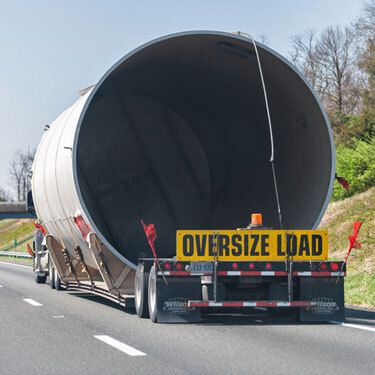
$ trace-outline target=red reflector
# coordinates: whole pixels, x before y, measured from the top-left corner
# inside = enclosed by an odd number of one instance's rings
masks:
[[[166,270],[170,270],[172,268],[171,263],[167,262],[164,263],[164,267]]]
[[[271,268],[272,270],[272,264],[270,263],[266,263],[266,269],[270,270]]]
[[[255,267],[254,263],[250,263],[249,266],[250,269],[254,269]]]
[[[326,271],[327,269],[327,264],[326,263],[322,263],[320,264],[320,268],[322,271]]]
[[[177,271],[181,271],[183,268],[183,264],[178,262],[174,264],[176,265],[174,266]]]
[[[339,270],[339,264],[334,262],[332,263],[331,264],[331,270],[335,272]]]
[[[233,263],[232,266],[233,269],[238,269],[238,263]]]

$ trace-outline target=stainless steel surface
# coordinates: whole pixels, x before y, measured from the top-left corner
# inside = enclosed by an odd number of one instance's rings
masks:
[[[73,247],[78,242],[90,267],[96,267],[85,241],[71,219],[77,213],[81,215],[113,255],[109,260],[108,269],[125,264],[133,268],[140,254],[151,255],[139,220],[155,224],[158,234],[156,245],[159,257],[174,255],[175,249],[175,230],[194,228],[235,228],[248,224],[250,212],[262,212],[266,226],[278,227],[277,207],[269,162],[270,149],[269,132],[262,88],[253,46],[245,36],[219,32],[198,31],[174,34],[151,41],[126,55],[111,68],[98,83],[60,116],[45,133],[37,152],[33,169],[33,193],[37,214],[52,235],[62,240],[74,257]],[[274,131],[275,163],[284,228],[314,228],[318,225],[330,198],[334,178],[335,154],[330,125],[317,97],[293,65],[269,48],[257,43],[267,90]]]

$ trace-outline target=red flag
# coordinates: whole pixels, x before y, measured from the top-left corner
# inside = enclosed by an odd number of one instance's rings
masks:
[[[358,234],[362,224],[362,222],[355,222],[353,225],[353,233],[352,235],[348,237],[349,243],[347,253],[344,259],[344,262],[346,262],[353,248],[357,248],[357,249],[361,248],[361,244],[358,242],[357,241]]]
[[[29,244],[28,242],[26,245],[26,252],[33,258],[35,258],[35,254],[30,245]]]
[[[339,176],[338,177],[336,173],[335,177],[339,184],[347,191],[349,191],[350,185],[348,181],[344,178]]]
[[[154,258],[157,259],[157,256],[155,247],[154,243],[157,237],[156,229],[154,224],[151,224],[147,225],[141,220],[142,225],[147,238],[149,244],[153,254]]]
[[[47,233],[47,232],[45,228],[44,229],[43,225],[39,224],[38,222],[34,222],[34,225],[36,229],[41,231],[42,232],[45,237]]]

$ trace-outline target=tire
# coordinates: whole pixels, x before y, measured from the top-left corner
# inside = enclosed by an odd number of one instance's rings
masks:
[[[149,274],[143,271],[145,267],[141,264],[139,264],[136,271],[134,288],[135,292],[134,297],[135,309],[138,317],[143,318],[149,318],[148,301],[148,290]]]
[[[54,269],[54,283],[55,289],[59,291],[60,290],[62,290],[61,284],[61,280],[56,269]]]
[[[157,322],[157,315],[158,309],[157,302],[156,281],[157,277],[156,276],[155,266],[152,266],[151,271],[150,269],[148,288],[148,305],[149,315],[152,322]]]
[[[55,289],[54,276],[56,271],[55,270],[52,264],[52,260],[50,256],[49,259],[48,264],[49,274],[48,272],[49,286],[53,289]]]
[[[35,273],[35,282],[38,284],[42,284],[46,283],[47,276],[46,274],[40,275],[37,274],[39,273]]]

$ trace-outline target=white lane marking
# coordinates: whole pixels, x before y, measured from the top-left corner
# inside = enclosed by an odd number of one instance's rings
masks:
[[[264,321],[257,319],[255,319],[255,322],[262,323]]]
[[[265,311],[267,311],[267,308],[261,307],[254,307],[254,309]]]
[[[52,316],[57,319],[64,318],[64,316],[62,315],[58,315],[56,316]]]
[[[361,330],[365,330],[373,332],[375,332],[375,328],[374,327],[370,327],[362,325],[347,323],[344,322],[330,321],[330,323],[346,327],[359,329]]]
[[[24,265],[19,264],[11,263],[0,261],[0,264],[3,264],[12,266],[24,268],[31,269],[34,267],[30,266]]]
[[[29,298],[26,298],[22,300],[34,306],[44,306],[38,302],[34,300]]]
[[[146,354],[138,350],[119,341],[109,336],[105,335],[94,335],[95,338],[104,342],[121,351],[129,355],[130,356],[146,356]]]

